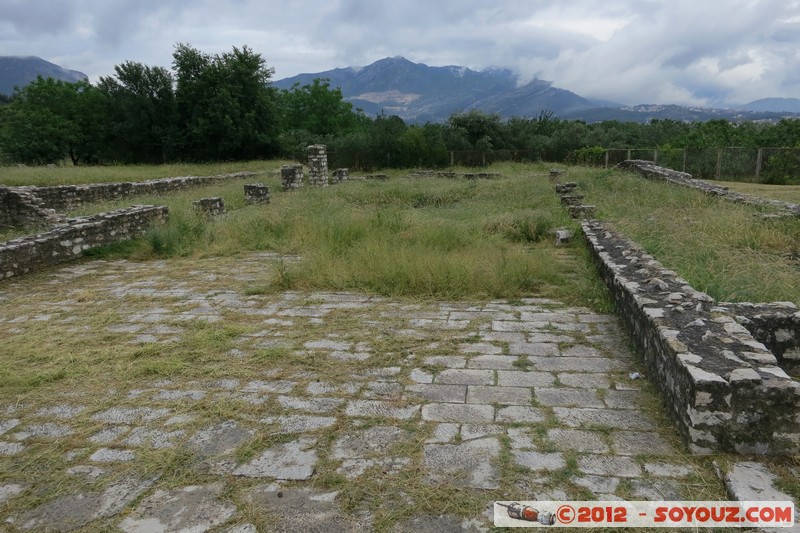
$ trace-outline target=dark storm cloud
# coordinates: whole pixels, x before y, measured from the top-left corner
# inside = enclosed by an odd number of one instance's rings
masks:
[[[281,2],[257,0],[203,0],[191,2],[171,0],[66,0],[59,2],[0,0],[0,54],[38,55],[66,67],[86,71],[92,79],[111,73],[115,64],[130,60],[169,67],[174,44],[181,41],[213,54],[246,44],[261,54],[276,71],[276,78],[340,67],[365,65],[383,57],[399,55],[432,65],[461,65],[476,69],[494,66],[512,68],[525,81],[537,76],[583,95],[632,103],[717,104],[743,102],[767,96],[799,97],[796,72],[800,71],[800,2],[795,0],[659,1],[609,0],[603,2],[576,0],[466,0],[459,2],[364,0],[290,0]]]

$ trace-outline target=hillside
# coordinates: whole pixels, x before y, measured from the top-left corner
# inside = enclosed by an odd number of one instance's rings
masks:
[[[70,82],[75,82],[89,79],[83,72],[68,70],[35,56],[0,56],[0,94],[11,95],[16,87],[22,87],[35,80],[39,76]]]
[[[594,107],[591,102],[571,92],[553,87],[547,82],[536,80],[517,88],[517,76],[507,69],[489,69],[478,72],[465,67],[455,66],[433,67],[412,62],[402,57],[384,58],[366,67],[341,68],[313,74],[303,74],[274,82],[275,87],[288,90],[294,83],[309,84],[316,78],[329,78],[332,87],[340,87],[346,100],[373,116],[379,113],[395,114],[410,122],[442,121],[454,112],[475,109],[499,113],[504,116],[519,115],[537,115],[541,109],[548,109],[558,114]]]
[[[332,87],[340,88],[345,99],[371,116],[382,113],[398,115],[409,123],[444,122],[452,113],[474,109],[490,113],[497,113],[505,118],[516,116],[537,116],[543,111],[550,111],[560,118],[595,122],[609,120],[646,123],[653,119],[670,119],[684,121],[704,121],[713,119],[776,121],[786,116],[799,116],[800,102],[795,99],[768,99],[757,101],[737,109],[718,109],[672,105],[647,105],[625,106],[606,101],[590,100],[568,90],[556,87],[550,82],[536,79],[519,87],[517,77],[511,70],[494,68],[478,71],[459,66],[432,67],[424,64],[412,62],[402,57],[383,58],[368,66],[340,68],[317,73],[308,73],[276,81],[274,85],[281,89],[289,89],[296,83],[302,85],[311,84],[315,78],[328,78]]]

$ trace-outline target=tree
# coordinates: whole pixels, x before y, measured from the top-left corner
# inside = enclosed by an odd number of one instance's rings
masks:
[[[68,155],[74,165],[84,162],[96,162],[102,138],[102,128],[106,121],[101,99],[95,88],[85,81],[70,83],[41,77],[15,93],[12,101],[5,110],[3,122],[3,140],[4,150],[13,160],[26,163],[41,164],[56,163]]]
[[[105,155],[111,159],[131,163],[149,162],[154,163],[163,163],[175,155],[175,138],[177,134],[175,94],[173,88],[174,78],[168,70],[162,67],[151,67],[135,62],[126,62],[115,67],[115,77],[101,77],[98,86],[101,93],[106,97],[109,110],[110,122],[107,129]]]
[[[353,130],[357,123],[356,117],[351,103],[345,101],[339,88],[331,89],[329,79],[315,78],[311,85],[294,84],[291,89],[282,91],[280,99],[283,111],[283,127],[287,130],[304,130],[315,136],[346,134]]]
[[[272,155],[276,150],[277,124],[276,91],[268,84],[274,70],[267,68],[263,58],[245,46],[241,49],[234,47],[232,52],[216,55],[205,54],[185,44],[178,44],[173,55],[173,66],[176,73],[176,104],[178,120],[177,149],[188,158],[199,160],[227,160],[261,158]]]

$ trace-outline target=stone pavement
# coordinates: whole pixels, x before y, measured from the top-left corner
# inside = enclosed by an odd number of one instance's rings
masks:
[[[120,360],[90,380],[46,383],[28,394],[0,396],[0,521],[10,530],[226,531],[480,531],[490,527],[493,500],[626,499],[725,499],[724,487],[706,462],[687,456],[647,380],[629,377],[640,370],[613,317],[535,297],[512,302],[432,303],[332,292],[252,294],[260,276],[282,258],[263,253],[243,258],[161,262],[94,261],[0,284],[0,337],[24,340],[31,336],[80,336],[87,347],[107,346]],[[150,369],[155,371],[125,374],[125,367]]]

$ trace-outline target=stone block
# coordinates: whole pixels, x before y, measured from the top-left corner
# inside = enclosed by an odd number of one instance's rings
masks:
[[[220,197],[212,197],[208,198],[203,198],[193,202],[193,207],[196,213],[202,216],[209,217],[214,217],[219,216],[225,213],[224,200]]]
[[[270,194],[269,187],[260,183],[253,184],[244,184],[244,190],[245,202],[248,204],[266,204],[270,203]]]
[[[284,191],[289,191],[298,189],[303,186],[303,169],[302,165],[295,164],[293,165],[283,165],[281,168],[282,187]]]

